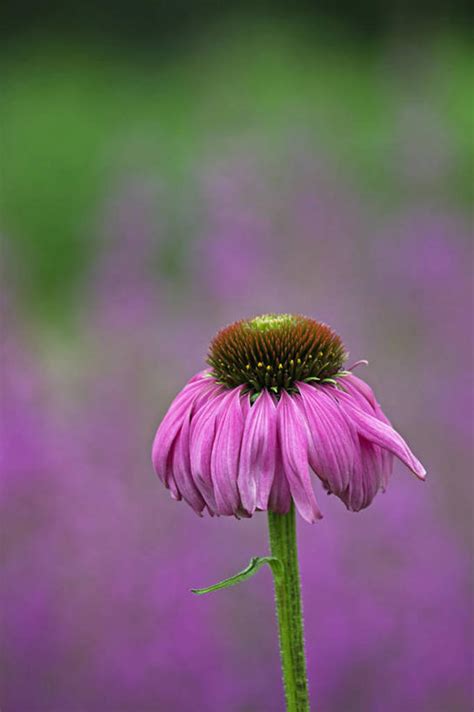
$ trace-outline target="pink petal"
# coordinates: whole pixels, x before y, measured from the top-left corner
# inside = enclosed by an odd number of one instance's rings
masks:
[[[216,499],[217,513],[226,515],[239,514],[241,509],[237,482],[240,452],[244,423],[241,401],[241,388],[236,388],[226,394],[225,401],[220,415],[211,456],[211,475]]]
[[[298,511],[309,522],[313,522],[322,517],[313,492],[308,462],[308,442],[302,415],[292,396],[282,391],[277,410],[278,435],[281,447],[282,462],[291,493]]]
[[[364,381],[351,373],[338,379],[341,386],[347,390],[354,398],[362,409],[367,410],[371,412],[375,410],[377,404],[374,393],[368,384]]]
[[[384,473],[381,458],[381,451],[374,445],[363,437],[360,437],[360,450],[363,464],[364,474],[364,506],[368,506],[383,485]]]
[[[371,388],[361,379],[350,374],[339,380],[341,384],[350,395],[353,396],[359,406],[364,410],[390,426],[392,425],[377,401]],[[393,454],[383,448],[379,448],[374,445],[375,449],[380,452],[380,456],[382,471],[382,489],[386,487],[393,468]],[[356,366],[358,364],[354,364],[350,370]]]
[[[390,421],[385,415],[372,390],[365,381],[351,374],[338,379],[344,390],[348,392],[357,402],[360,407],[367,412],[374,415],[383,422],[390,425]]]
[[[420,479],[424,479],[426,474],[426,470],[417,458],[413,454],[404,440],[391,426],[358,408],[347,394],[338,392],[335,396],[340,403],[342,412],[344,412],[348,420],[353,423],[358,433],[370,442],[378,446],[391,452],[397,457]]]
[[[246,418],[243,433],[239,467],[238,486],[243,507],[250,513],[254,512],[257,506],[260,510],[266,510],[275,472],[276,418],[276,408],[274,399],[265,388],[250,409]]]
[[[325,393],[327,386],[317,387],[298,382],[298,387],[301,394],[298,401],[304,413],[304,421],[307,427],[309,448],[309,463],[314,471],[327,485],[330,491],[336,494],[340,494],[346,490],[352,473],[354,460],[354,451],[357,439],[348,425],[337,404]]]
[[[275,447],[275,470],[273,482],[269,497],[268,506],[268,510],[274,512],[281,514],[285,514],[289,512],[292,500],[291,495],[282,460],[281,449],[279,439],[277,436]]]
[[[359,360],[355,362],[350,366],[349,366],[347,370],[349,371],[353,371],[353,370],[361,365],[366,365],[366,366],[370,363],[365,359],[359,359]]]
[[[169,471],[169,457],[171,448],[176,437],[182,425],[187,413],[191,410],[197,394],[207,392],[208,388],[207,384],[203,385],[202,381],[188,383],[183,389],[175,398],[164,417],[156,433],[152,450],[152,461],[156,472],[165,485],[167,484],[167,474]]]
[[[162,481],[170,490],[174,499],[181,499],[181,494],[174,477],[173,468],[173,461],[177,437],[185,421],[197,404],[204,402],[218,392],[219,388],[213,380],[199,378],[195,375],[176,397],[164,417],[156,433],[152,450],[152,460],[155,471]]]
[[[182,427],[177,436],[173,453],[172,465],[173,477],[182,496],[189,505],[199,514],[204,510],[205,503],[194,483],[191,471],[190,462],[189,439],[191,411],[188,411],[184,419]]]
[[[359,445],[356,455],[353,473],[347,491],[341,494],[341,498],[351,511],[359,511],[370,504],[381,486],[382,472],[380,465],[380,461],[374,448],[367,440],[360,438]]]
[[[388,482],[393,470],[393,465],[394,457],[392,452],[373,443],[370,443],[374,451],[378,461],[378,465],[381,475],[381,488],[384,492],[388,484]],[[361,435],[358,439],[363,439]]]
[[[189,383],[191,383],[205,379],[209,379],[210,380],[212,378],[210,369],[204,369],[198,373],[190,379]]]
[[[211,474],[211,455],[217,427],[217,422],[226,399],[227,393],[223,391],[212,399],[206,402],[197,412],[191,421],[190,440],[190,460],[191,472],[196,485],[210,510],[216,512],[217,508]]]

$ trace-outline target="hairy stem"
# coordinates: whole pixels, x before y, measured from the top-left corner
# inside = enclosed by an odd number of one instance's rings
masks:
[[[290,511],[285,515],[268,512],[269,536],[272,556],[277,558],[282,564],[282,574],[274,577],[276,608],[279,630],[280,653],[287,712],[310,712],[304,642],[301,596],[296,535],[295,513],[293,503]]]

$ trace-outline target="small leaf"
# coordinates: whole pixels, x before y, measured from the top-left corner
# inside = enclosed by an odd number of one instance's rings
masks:
[[[267,564],[271,567],[274,577],[278,579],[282,574],[282,565],[279,559],[266,556],[268,557],[253,557],[250,561],[249,565],[243,570],[233,576],[223,580],[216,584],[206,588],[196,589],[191,589],[191,592],[200,595],[235,585],[251,577],[263,566]]]

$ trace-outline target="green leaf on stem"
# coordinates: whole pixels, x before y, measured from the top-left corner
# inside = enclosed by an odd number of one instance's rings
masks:
[[[274,576],[277,580],[282,576],[283,570],[280,560],[275,557],[264,556],[266,557],[253,557],[250,561],[249,565],[243,570],[233,576],[223,580],[216,584],[206,588],[196,589],[191,589],[192,592],[199,595],[208,593],[214,591],[232,586],[242,582],[251,577],[263,566],[267,563],[271,568]]]

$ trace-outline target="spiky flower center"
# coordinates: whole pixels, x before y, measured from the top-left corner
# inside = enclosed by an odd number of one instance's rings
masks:
[[[347,356],[343,343],[337,334],[325,324],[303,316],[286,314],[266,314],[247,320],[238,321],[219,331],[210,345],[208,359],[214,378],[225,387],[231,388],[246,385],[249,391],[259,393],[264,387],[278,394],[282,389],[291,392],[296,390],[295,383],[299,381],[311,383],[328,382],[340,371]]]

